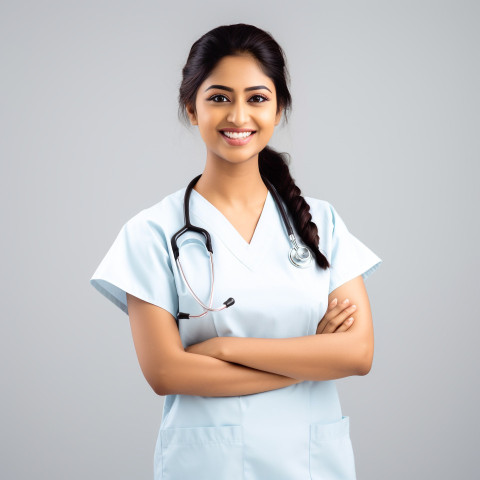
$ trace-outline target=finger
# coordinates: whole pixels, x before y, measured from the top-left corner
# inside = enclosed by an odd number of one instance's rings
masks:
[[[317,334],[324,333],[332,333],[338,326],[340,322],[332,322],[340,312],[348,306],[349,298],[343,300],[341,304],[338,304],[338,299],[334,298],[330,303],[328,307],[327,312],[322,319],[317,327]]]
[[[350,300],[347,298],[346,298],[333,309],[331,310],[336,314],[338,314],[350,306]]]
[[[351,305],[347,307],[340,307],[343,309],[339,313],[333,312],[329,313],[322,321],[326,322],[324,327],[322,333],[331,333],[335,332],[338,327],[350,316],[356,311],[356,305]]]
[[[352,325],[354,321],[354,319],[353,317],[349,317],[343,322],[341,324],[335,331],[335,333],[347,331]]]
[[[317,325],[316,334],[320,334],[322,333],[326,323],[325,319],[328,315],[328,313],[334,309],[338,302],[338,298],[334,298],[329,304],[327,308],[327,312]]]
[[[328,307],[327,312],[322,319],[317,327],[317,334],[326,333],[330,333],[334,332],[339,325],[343,319],[337,319],[337,321],[334,321],[339,314],[349,306],[349,298],[345,299],[338,305],[338,299],[334,298],[330,303]]]

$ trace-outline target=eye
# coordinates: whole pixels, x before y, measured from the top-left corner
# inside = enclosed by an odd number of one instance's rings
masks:
[[[224,102],[226,101],[222,100],[217,101],[217,99],[224,99],[228,102],[228,98],[224,96],[226,95],[220,94],[216,94],[207,99],[207,101],[211,101],[215,103],[226,103]],[[249,101],[255,98],[259,99],[263,99],[262,100],[258,100],[250,103],[264,103],[264,102],[269,100],[268,98],[263,95],[259,94],[254,94],[249,100]]]
[[[263,102],[268,101],[268,98],[264,96],[259,94],[256,94],[252,96],[250,100],[257,97],[257,98],[261,98],[262,100],[263,101],[259,101],[253,103],[265,103]]]
[[[222,101],[218,102],[214,99],[219,98],[221,97],[226,98],[224,95],[220,94],[216,94],[216,95],[211,96],[213,97],[208,98],[208,101],[213,101],[215,103],[223,103]]]

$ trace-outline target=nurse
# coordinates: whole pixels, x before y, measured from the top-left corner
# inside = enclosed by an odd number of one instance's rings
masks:
[[[209,233],[213,253],[210,257],[203,232],[187,231],[177,239],[181,269],[177,262],[172,240],[185,224],[184,202],[187,186],[175,191],[128,219],[89,281],[96,289],[128,315],[140,367],[153,392],[166,397],[155,449],[153,467],[155,480],[352,480],[356,479],[354,454],[350,434],[350,417],[342,412],[335,379],[369,373],[373,357],[373,321],[364,281],[383,261],[348,230],[338,211],[326,200],[302,195],[290,173],[286,157],[267,145],[276,127],[292,106],[287,83],[288,74],[283,50],[270,34],[252,25],[238,24],[216,27],[194,42],[182,72],[179,96],[180,113],[187,122],[197,127],[206,147],[206,165],[188,194],[189,221]],[[299,247],[306,247],[312,257],[309,265],[301,269],[288,259],[292,246],[281,211],[269,186],[273,185],[290,222]],[[229,297],[235,300],[228,308],[218,309]],[[202,303],[213,308],[206,311],[192,295],[191,289]],[[211,292],[211,259],[214,267],[214,288]]]

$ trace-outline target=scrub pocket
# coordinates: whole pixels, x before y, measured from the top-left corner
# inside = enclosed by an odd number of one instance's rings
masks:
[[[329,423],[316,423],[310,424],[310,472],[311,480],[356,480],[354,456],[350,435],[349,426],[349,416],[343,416],[340,420]]]
[[[222,426],[169,428],[160,431],[162,455],[162,480],[211,480],[218,479],[243,480],[243,431],[241,425],[224,425]]]

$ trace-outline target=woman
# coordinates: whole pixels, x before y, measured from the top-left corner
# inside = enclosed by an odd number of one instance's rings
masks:
[[[291,105],[283,50],[267,32],[245,23],[214,28],[194,43],[183,71],[179,97],[181,115],[199,128],[207,153],[204,171],[186,186],[128,219],[91,279],[91,284],[129,316],[136,351],[143,375],[157,394],[166,396],[154,457],[155,480],[216,479],[239,480],[355,479],[355,469],[348,417],[342,415],[334,379],[367,374],[373,358],[373,322],[364,281],[383,261],[350,232],[332,205],[325,200],[302,196],[290,174],[285,157],[267,146],[274,130]],[[209,233],[182,229],[187,220]],[[295,236],[289,237],[282,206]],[[211,259],[214,263],[214,292],[211,292]],[[205,248],[209,239],[213,255]],[[183,204],[189,207],[188,219]]]

